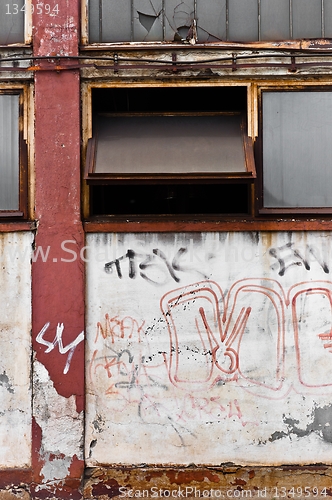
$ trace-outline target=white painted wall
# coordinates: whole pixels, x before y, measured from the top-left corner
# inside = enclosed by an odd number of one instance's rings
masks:
[[[215,464],[230,461],[241,464],[332,463],[332,249],[330,233],[247,233],[165,234],[87,234],[87,341],[86,372],[87,394],[86,443],[87,466],[104,463]]]
[[[31,344],[31,263],[33,234],[26,232],[12,233],[0,234],[0,295],[1,299],[0,314],[0,417],[0,468],[25,467],[31,465],[31,386],[30,382]]]

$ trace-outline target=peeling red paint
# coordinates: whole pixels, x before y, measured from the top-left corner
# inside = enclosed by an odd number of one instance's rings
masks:
[[[32,479],[34,483],[39,483],[42,481],[41,470],[44,464],[44,462],[40,455],[40,451],[42,439],[42,431],[40,427],[36,421],[34,417],[32,419],[32,468],[33,474]]]
[[[80,206],[80,83],[77,68],[63,72],[40,71],[35,74],[35,217],[38,221],[35,242],[37,248],[42,249],[43,254],[32,260],[32,315],[33,347],[36,353],[36,358],[46,369],[59,397],[70,398],[74,395],[78,414],[84,409],[84,343],[82,338],[84,327],[84,264],[79,255],[84,243]],[[52,417],[52,423],[48,425],[48,418],[37,414],[39,425],[34,421],[33,442],[33,482],[31,486],[32,497],[37,499],[82,499],[81,487],[85,462],[79,458],[82,443],[78,440],[73,446],[78,452],[69,458],[61,447],[47,440],[51,424],[53,433],[59,432],[59,443],[66,428],[62,426],[60,417],[58,432],[56,417]],[[42,8],[42,14],[34,8],[33,21],[33,48],[35,56],[77,55],[79,44],[79,1],[58,0],[58,16],[48,16]],[[61,477],[61,471],[68,469],[67,477]],[[77,415],[67,415],[75,422]],[[58,341],[60,331],[62,344]],[[45,392],[51,388],[45,385]]]
[[[75,1],[69,2],[66,0],[57,0],[58,10],[58,15],[54,17],[38,14],[37,9],[34,9],[33,22],[33,41],[35,54],[48,56],[65,55],[75,55],[78,53],[79,39],[79,2]]]
[[[119,485],[116,480],[109,479],[106,481],[100,482],[92,487],[92,492],[94,496],[105,495],[107,495],[107,497],[111,498],[120,494],[119,487]]]
[[[36,237],[36,247],[49,252],[45,263],[40,257],[33,264],[32,277],[37,286],[33,286],[33,330],[35,339],[42,328],[49,322],[49,326],[43,338],[48,342],[52,342],[55,337],[57,325],[64,324],[63,339],[64,346],[74,341],[84,329],[84,305],[82,299],[84,295],[84,265],[79,257],[80,251],[84,244],[84,237],[80,220],[80,170],[79,157],[80,153],[79,88],[78,74],[61,74],[55,79],[48,73],[36,75],[36,215],[40,222]],[[37,353],[37,359],[46,367],[58,393],[65,397],[76,395],[78,412],[82,411],[84,390],[82,373],[84,369],[83,354],[83,344],[77,346],[74,352],[68,374],[63,374],[68,354],[61,354],[57,345],[51,352],[45,352],[47,347],[35,341],[34,346]],[[73,254],[65,249],[70,249],[78,258],[74,260]]]

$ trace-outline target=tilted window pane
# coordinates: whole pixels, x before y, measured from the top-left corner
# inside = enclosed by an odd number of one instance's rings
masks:
[[[263,92],[263,162],[264,206],[268,208],[297,207],[332,207],[332,192],[331,188],[332,172],[332,92],[308,92],[291,91],[287,92]]]
[[[17,0],[13,3],[2,0],[0,4],[0,45],[6,45],[16,43],[24,43],[25,39],[24,34],[24,12],[25,0]]]
[[[261,40],[281,40],[290,39],[290,0],[261,0]]]
[[[0,184],[0,210],[19,210],[19,95],[0,95],[0,173],[1,177]]]
[[[154,173],[158,174],[210,172],[219,173],[246,172],[243,139],[241,128],[242,115],[208,116],[176,116],[129,116],[125,117],[99,116],[98,120],[97,147],[95,174],[133,174]]]

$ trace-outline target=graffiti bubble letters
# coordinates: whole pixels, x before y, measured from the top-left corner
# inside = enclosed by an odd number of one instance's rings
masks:
[[[65,366],[62,374],[67,374],[69,370],[72,358],[77,345],[84,340],[84,332],[82,331],[71,343],[64,347],[63,344],[62,338],[64,327],[64,323],[58,323],[54,340],[50,342],[44,339],[43,337],[50,325],[50,322],[47,322],[38,334],[36,340],[40,344],[45,345],[47,348],[44,353],[50,353],[55,347],[58,344],[60,354],[65,354],[69,352]]]
[[[123,277],[122,264],[127,258],[128,260],[129,268],[128,275],[130,279],[136,278],[138,274],[147,281],[153,284],[162,285],[166,282],[168,277],[170,277],[176,282],[180,282],[180,279],[178,275],[175,271],[186,272],[195,271],[207,278],[204,273],[198,270],[182,265],[180,261],[182,256],[183,256],[188,252],[188,248],[179,248],[171,262],[161,250],[157,248],[152,250],[152,253],[138,253],[129,248],[125,254],[114,260],[105,264],[105,271],[109,273],[113,272],[114,266],[117,272],[117,276],[121,279]],[[160,273],[164,274],[164,279],[160,278]]]
[[[304,257],[298,249],[292,248],[295,243],[288,243],[284,245],[276,248],[272,248],[268,251],[270,255],[277,260],[271,267],[274,270],[279,268],[278,275],[283,276],[288,269],[293,266],[304,266],[307,271],[310,271],[310,265],[309,263],[312,258],[317,261],[325,273],[329,273],[329,268],[320,255],[319,251],[310,245],[306,245]]]

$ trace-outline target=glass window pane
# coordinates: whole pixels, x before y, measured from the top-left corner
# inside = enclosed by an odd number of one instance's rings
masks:
[[[261,0],[261,40],[285,40],[290,39],[290,6],[289,4],[290,0]]]
[[[165,35],[166,41],[178,41],[183,38],[185,39],[189,33],[190,28],[194,19],[194,0],[185,0],[181,1],[177,0],[165,0]]]
[[[1,177],[0,188],[0,210],[19,210],[19,95],[0,95],[0,173]]]
[[[293,20],[293,39],[310,38],[318,38],[322,36],[321,16],[322,18],[321,10],[322,0],[292,0]]]
[[[25,43],[24,32],[24,11],[21,10],[23,7],[25,0],[15,0],[14,4],[13,2],[6,2],[3,0],[0,5],[0,45],[5,45],[15,43]]]
[[[229,40],[236,41],[254,41],[258,40],[258,0],[229,0]]]
[[[324,36],[327,38],[332,38],[332,0],[324,0],[324,18],[325,32]]]
[[[264,206],[269,208],[276,207],[332,207],[331,173],[332,169],[332,92],[295,92],[264,92],[263,97],[263,166],[264,188]]]
[[[226,40],[226,0],[222,0],[218,1],[214,0],[197,0],[197,33],[199,42],[211,42],[221,40]]]
[[[100,43],[112,42],[131,41],[131,0],[89,0],[89,37],[91,43],[101,42]]]
[[[134,32],[133,41],[163,41],[163,19],[162,0],[134,0],[134,23],[133,30]]]
[[[230,172],[246,172],[246,168],[240,115],[226,115],[222,116],[161,116],[121,117],[99,116],[98,123],[99,127],[95,173],[116,173],[120,174],[163,173]]]

